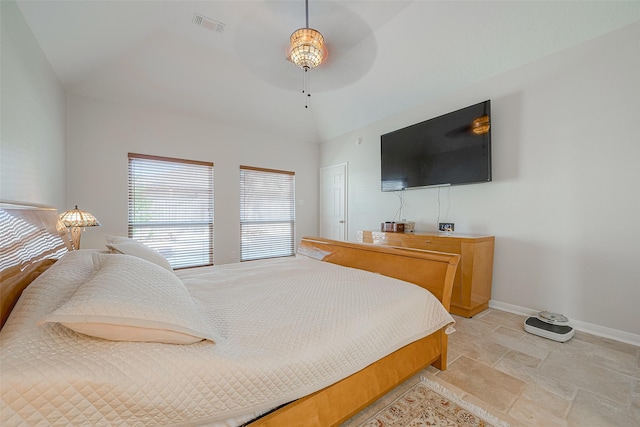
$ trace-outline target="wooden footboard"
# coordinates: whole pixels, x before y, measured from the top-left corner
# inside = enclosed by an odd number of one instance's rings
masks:
[[[428,336],[414,342],[375,362],[364,369],[320,391],[290,403],[250,424],[251,427],[266,426],[329,426],[337,425],[355,414],[420,370],[431,364],[442,370],[446,369],[447,336],[442,329]],[[378,273],[410,282],[430,290],[448,310],[454,278],[459,259],[458,255],[418,250],[349,243],[317,238],[303,238],[299,248],[300,253],[328,262]]]
[[[445,308],[449,311],[454,277],[460,256],[456,254],[450,254],[410,248],[403,248],[366,244],[345,242],[313,237],[304,237],[301,241],[298,252],[328,262],[378,273],[413,283],[426,289],[439,299]]]
[[[335,426],[346,420],[413,375],[430,364],[440,362],[443,353],[446,357],[447,337],[441,329],[433,334],[412,343],[381,359],[362,370],[320,391],[290,403],[250,424],[251,427],[265,426]]]

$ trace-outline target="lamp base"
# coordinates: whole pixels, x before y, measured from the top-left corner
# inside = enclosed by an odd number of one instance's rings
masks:
[[[83,227],[70,227],[71,233],[72,243],[74,250],[76,250],[80,249],[80,242],[81,236],[83,229]]]

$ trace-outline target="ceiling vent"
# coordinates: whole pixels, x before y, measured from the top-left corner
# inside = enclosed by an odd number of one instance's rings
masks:
[[[196,13],[194,14],[192,22],[196,25],[220,33],[224,33],[225,24],[221,22]]]

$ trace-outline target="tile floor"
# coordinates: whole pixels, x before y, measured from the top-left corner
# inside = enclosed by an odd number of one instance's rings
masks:
[[[358,425],[418,381],[421,375],[439,382],[463,398],[493,413],[514,426],[561,426],[598,427],[615,426],[625,427],[640,426],[640,347],[576,331],[575,336],[564,344],[526,333],[523,328],[524,317],[493,309],[489,309],[470,319],[456,316],[456,332],[449,337],[448,369],[442,372],[432,367],[425,369],[343,424],[343,427]]]

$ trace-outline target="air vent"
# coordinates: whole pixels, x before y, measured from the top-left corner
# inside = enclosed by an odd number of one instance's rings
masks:
[[[192,21],[194,24],[207,29],[221,33],[224,32],[225,24],[221,22],[196,13],[195,12]]]

